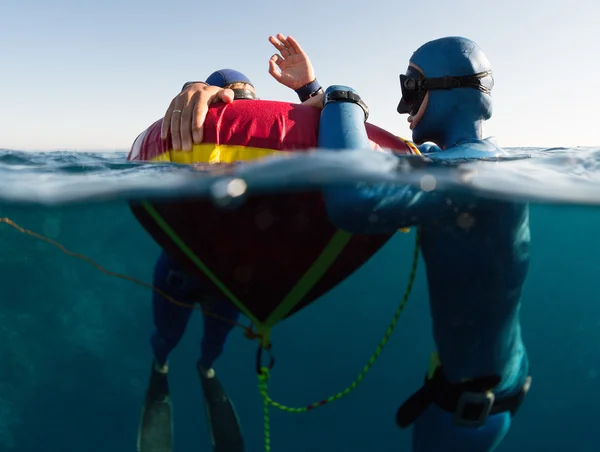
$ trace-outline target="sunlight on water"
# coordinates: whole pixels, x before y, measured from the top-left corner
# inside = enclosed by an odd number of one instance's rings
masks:
[[[600,204],[600,153],[600,148],[552,149],[528,148],[509,149],[510,157],[491,160],[430,161],[424,158],[414,156],[399,160],[395,156],[367,151],[344,151],[309,153],[298,153],[292,156],[267,158],[249,165],[241,165],[235,170],[196,168],[168,163],[134,163],[125,161],[126,153],[74,153],[62,152],[34,153],[10,151],[0,151],[0,199],[13,202],[58,204],[80,201],[129,199],[152,196],[158,197],[192,195],[210,196],[221,199],[230,189],[235,196],[260,191],[280,191],[359,182],[407,184],[415,184],[425,189],[468,190],[481,195],[528,201],[586,204]]]

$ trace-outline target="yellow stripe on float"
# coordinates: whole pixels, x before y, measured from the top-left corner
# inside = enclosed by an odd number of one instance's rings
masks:
[[[421,155],[421,154],[417,146],[411,141],[403,138],[399,136],[396,137],[401,140],[417,155]]]
[[[235,145],[207,143],[203,143],[194,145],[191,151],[171,150],[160,155],[152,159],[152,161],[168,161],[180,164],[205,163],[232,163],[242,161],[248,161],[258,159],[279,153],[286,154],[291,151],[280,151],[272,149]],[[418,148],[411,142],[400,137],[397,137],[406,143],[415,154],[420,155]]]
[[[260,159],[278,153],[286,153],[289,151],[278,151],[273,149],[269,149],[236,145],[229,145],[223,144],[219,145],[212,143],[201,143],[193,146],[192,151],[172,150],[164,153],[152,159],[152,161],[168,161],[180,164],[205,163],[230,163]]]

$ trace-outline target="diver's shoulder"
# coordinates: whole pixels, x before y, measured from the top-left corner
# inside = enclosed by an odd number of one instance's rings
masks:
[[[467,142],[461,145],[462,146],[469,150],[476,151],[484,153],[488,153],[495,154],[498,156],[508,154],[503,148],[499,146],[497,139],[494,137],[489,137],[484,139],[479,140],[475,140],[471,143],[472,142]]]
[[[474,159],[481,158],[500,157],[508,155],[508,152],[499,146],[496,139],[493,136],[483,139],[465,141],[443,151],[435,153],[436,158],[450,159],[454,158],[459,159]]]
[[[441,151],[440,147],[433,143],[429,142],[426,142],[418,146],[418,149],[421,154],[427,154]]]

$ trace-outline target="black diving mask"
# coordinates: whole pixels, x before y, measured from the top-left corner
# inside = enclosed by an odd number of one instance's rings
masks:
[[[398,114],[405,114],[416,115],[424,100],[427,91],[434,90],[444,90],[467,87],[477,89],[484,93],[489,95],[493,86],[493,78],[489,84],[482,84],[481,79],[492,75],[491,71],[487,71],[465,76],[449,76],[433,78],[426,78],[419,70],[412,66],[409,66],[405,74],[400,74],[400,81],[402,96],[397,108]]]

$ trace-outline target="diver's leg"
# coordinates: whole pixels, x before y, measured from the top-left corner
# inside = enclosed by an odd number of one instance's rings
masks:
[[[202,304],[204,315],[204,333],[201,346],[201,353],[198,365],[207,370],[212,369],[214,363],[222,353],[228,336],[231,331],[235,326],[239,318],[240,312],[230,302],[216,299]]]
[[[153,291],[153,317],[155,329],[151,336],[151,343],[157,366],[161,371],[166,372],[167,368],[167,360],[170,353],[177,345],[182,338],[191,315],[195,285],[190,276],[186,274],[182,268],[168,257],[165,253],[161,254],[155,267],[153,285],[162,292],[178,302],[185,303],[190,307],[183,307],[175,304],[157,292]]]
[[[228,336],[239,317],[239,311],[230,303],[216,296],[211,302],[203,303],[204,321],[204,333],[201,346],[201,354],[197,364],[198,371],[203,390],[208,423],[214,452],[240,452],[245,450],[238,417],[233,404],[216,376],[213,366],[215,362],[221,354]]]
[[[184,332],[190,317],[193,292],[193,283],[180,266],[162,252],[154,269],[153,285],[163,293],[179,302],[189,303],[190,307],[182,307],[174,304],[158,292],[153,292],[153,315],[155,328],[150,340],[154,354],[150,373],[150,377],[138,433],[138,451],[145,452],[170,452],[172,448],[172,411],[167,374],[168,369],[167,360],[170,353],[179,342]]]
[[[510,414],[504,413],[490,416],[483,427],[475,429],[468,429],[455,426],[452,419],[453,415],[432,404],[427,410],[415,423],[413,431],[413,452],[450,452],[454,451],[477,452],[486,452],[495,450],[510,428]]]
[[[456,319],[439,316],[434,326],[437,348],[446,351],[441,360],[436,353],[432,354],[432,360],[424,385],[399,408],[397,415],[397,424],[403,428],[413,425],[413,452],[491,452],[496,449],[511,427],[512,418],[517,412],[530,386],[528,357],[520,337],[518,314],[512,318],[498,323],[504,327],[494,329],[490,322],[481,324],[481,328],[472,327],[466,335],[463,325],[456,326]]]
[[[529,388],[531,380],[528,376],[529,366],[527,355],[520,338],[518,319],[511,322],[514,328],[503,328],[493,331],[488,323],[478,335],[479,339],[473,338],[474,347],[466,344],[456,347],[461,341],[455,340],[454,346],[441,363],[434,352],[424,386],[406,401],[397,412],[397,424],[404,429],[413,424],[413,452],[450,452],[454,451],[469,452],[493,452],[509,431],[513,417],[518,410]],[[444,348],[439,338],[444,337],[449,343],[461,333],[450,334],[454,326],[451,319],[440,318],[433,329],[437,331],[437,346]],[[441,334],[442,326],[450,326],[445,335]],[[507,331],[516,331],[516,334],[502,335]]]
[[[470,452],[490,452],[495,450],[509,431],[512,420],[511,408],[516,411],[523,397],[528,389],[529,381],[527,377],[528,366],[525,354],[518,367],[514,369],[512,382],[503,384],[505,390],[494,402],[501,402],[496,405],[496,409],[501,403],[505,404],[508,411],[503,411],[488,415],[479,426],[462,424],[465,418],[472,420],[482,415],[485,405],[482,404],[484,392],[480,390],[473,391],[474,397],[467,396],[463,399],[468,403],[459,408],[453,410],[454,406],[446,406],[442,408],[438,402],[431,403],[419,417],[415,420],[413,428],[413,452],[459,451]],[[463,391],[462,394],[469,394]]]

